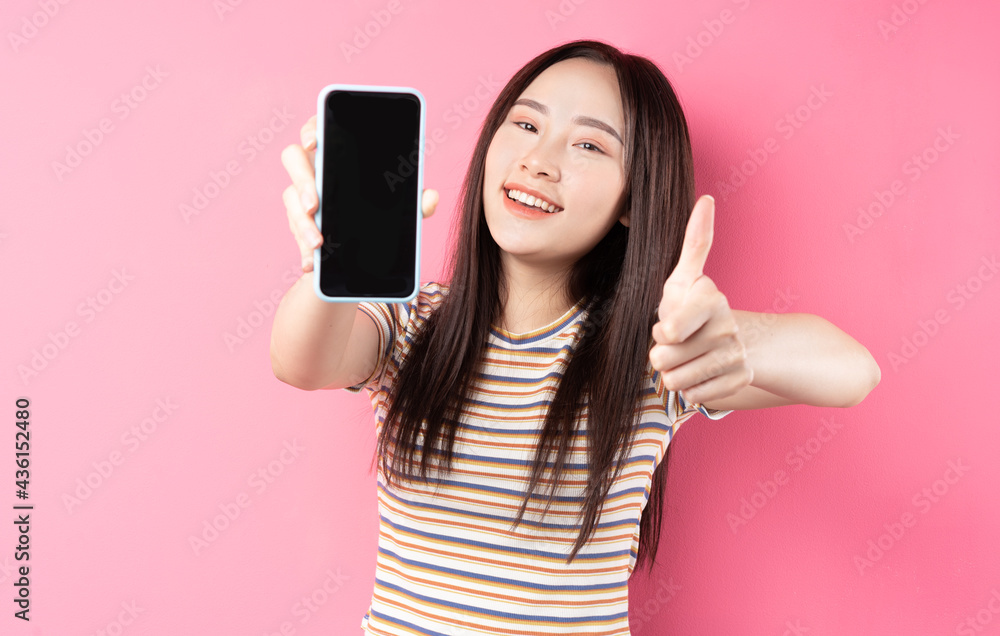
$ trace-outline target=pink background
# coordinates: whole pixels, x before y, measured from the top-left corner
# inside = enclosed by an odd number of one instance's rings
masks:
[[[1000,634],[1000,492],[996,320],[1000,312],[1000,277],[985,264],[999,253],[998,10],[993,2],[848,1],[833,3],[769,3],[756,0],[630,4],[605,0],[489,3],[361,0],[350,2],[71,2],[7,0],[2,10],[0,157],[1,438],[0,464],[0,634],[356,634],[372,591],[377,537],[373,418],[365,394],[298,391],[273,378],[268,355],[272,308],[300,271],[280,196],[289,181],[278,156],[315,109],[316,94],[329,82],[415,85],[428,99],[427,128],[444,139],[428,156],[424,180],[443,195],[436,215],[425,223],[421,280],[439,279],[460,184],[479,125],[497,91],[518,67],[549,46],[580,37],[599,38],[658,61],[681,95],[692,131],[699,192],[716,195],[716,241],[706,270],[736,309],[820,314],[868,346],[882,368],[882,384],[856,409],[793,407],[735,413],[717,422],[696,416],[675,439],[660,561],[651,575],[637,571],[631,582],[631,621],[634,634]],[[14,619],[15,570],[14,415],[18,396],[31,399],[31,623]],[[191,544],[216,518],[223,529],[198,549]],[[69,146],[83,148],[78,166],[59,171]],[[196,190],[213,197],[187,220],[181,208],[196,203]]]

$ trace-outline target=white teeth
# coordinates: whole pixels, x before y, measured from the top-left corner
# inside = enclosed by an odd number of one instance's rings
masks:
[[[511,189],[507,191],[507,197],[527,205],[537,207],[549,213],[555,212],[558,208],[554,204],[548,203],[541,199],[516,190]]]

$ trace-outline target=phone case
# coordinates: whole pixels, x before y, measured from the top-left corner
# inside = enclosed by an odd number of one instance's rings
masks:
[[[413,95],[418,99],[420,107],[419,124],[417,186],[418,198],[415,212],[417,216],[414,273],[414,288],[410,294],[405,297],[334,297],[328,296],[321,291],[319,267],[323,245],[314,249],[314,290],[319,298],[328,302],[376,302],[397,303],[410,301],[416,297],[421,286],[419,269],[422,222],[423,170],[425,158],[425,137],[426,103],[421,91],[410,87],[351,84],[331,84],[321,89],[317,101],[317,144],[315,164],[317,195],[319,206],[315,216],[317,226],[322,233],[322,198],[323,153],[325,101],[329,93],[339,90],[391,93],[404,93]]]

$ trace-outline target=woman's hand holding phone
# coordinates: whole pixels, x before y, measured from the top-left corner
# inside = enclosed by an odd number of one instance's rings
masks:
[[[351,386],[369,375],[378,360],[378,333],[371,320],[357,311],[357,304],[324,302],[315,293],[314,284],[319,274],[313,263],[315,245],[322,244],[322,237],[316,222],[319,204],[315,171],[317,146],[317,117],[313,116],[301,128],[301,144],[291,144],[282,151],[281,160],[292,181],[283,193],[289,226],[301,253],[303,274],[286,293],[276,310],[271,335],[271,352],[272,368],[278,380],[305,390]],[[438,200],[437,191],[423,190],[421,203],[423,219],[433,214]]]
[[[284,149],[281,155],[282,162],[293,183],[283,191],[283,201],[285,205],[290,229],[300,249],[303,273],[313,271],[313,255],[315,248],[322,243],[322,237],[315,220],[315,215],[318,209],[318,198],[315,173],[316,135],[317,116],[313,115],[300,130],[301,144],[291,144]],[[437,190],[425,189],[422,193],[422,218],[428,218],[434,213],[439,197]]]

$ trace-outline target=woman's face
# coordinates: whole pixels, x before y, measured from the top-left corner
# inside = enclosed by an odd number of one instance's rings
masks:
[[[486,155],[483,198],[486,220],[492,236],[502,250],[505,263],[514,258],[525,265],[561,270],[567,268],[592,249],[618,221],[629,225],[622,211],[624,184],[624,115],[614,68],[575,57],[549,66],[524,90],[493,137]],[[555,213],[528,210],[508,198],[509,189],[540,195],[544,201],[559,206]]]

